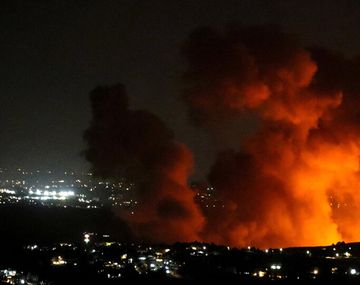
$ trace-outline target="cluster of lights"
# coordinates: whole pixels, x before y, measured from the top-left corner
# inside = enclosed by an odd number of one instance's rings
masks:
[[[16,270],[6,269],[0,271],[0,275],[2,275],[5,279],[5,283],[12,284],[30,284],[26,282],[25,275],[24,276],[23,272],[17,272]]]
[[[170,248],[144,247],[140,245],[136,245],[136,254],[133,250],[128,253],[122,249],[121,254],[117,254],[117,260],[112,257],[109,259],[104,258],[100,259],[101,262],[97,272],[106,278],[115,279],[122,277],[124,273],[123,269],[130,265],[134,269],[140,274],[146,274],[150,272],[160,272],[171,277],[179,277],[179,269],[183,266],[173,258],[177,252]],[[274,259],[265,267],[255,267],[254,270],[249,270],[237,273],[264,279],[271,280],[285,279],[289,278],[286,273],[287,273],[286,259],[277,260],[275,258],[284,257],[285,253],[292,252],[288,249],[283,250],[279,249],[270,249],[270,253],[266,256],[271,257],[274,253]],[[326,267],[316,266],[308,268],[305,264],[306,271],[298,271],[301,275],[293,277],[298,279],[303,278],[309,278],[316,279],[327,274],[336,274],[347,275],[351,278],[356,278],[360,275],[357,267],[354,263],[353,266],[349,266],[340,270],[336,267]],[[87,253],[98,253],[93,257],[102,256],[102,250],[103,246],[117,245],[121,247],[121,243],[111,242],[105,242],[97,243],[95,238],[98,234],[86,232],[82,235],[86,244],[93,242],[87,246],[79,248],[84,248]],[[50,249],[55,257],[50,261],[53,266],[66,265],[66,268],[73,266],[77,266],[77,263],[73,262],[71,257],[66,255],[66,261],[63,255],[63,251],[53,252],[59,248],[58,246]],[[190,257],[194,253],[207,255],[218,254],[217,250],[213,252],[211,246],[209,249],[205,244],[187,244],[184,249]],[[312,250],[302,249],[299,252],[301,256],[313,254],[316,254],[316,250]],[[32,245],[25,247],[30,250],[41,250],[41,246]],[[60,247],[71,247],[75,248],[73,244],[69,243],[60,243]],[[351,256],[342,251],[341,256]],[[334,254],[333,247],[330,247],[331,253]],[[110,238],[109,234],[101,237]],[[249,246],[248,250],[253,250]]]
[[[192,246],[189,248],[193,251],[190,252],[190,255],[194,255],[199,256],[203,255],[207,256],[208,255],[207,251],[207,247],[205,246]]]
[[[134,188],[135,184],[126,182],[114,183],[106,181],[97,181],[97,179],[93,179],[91,173],[84,173],[64,172],[65,178],[61,173],[59,177],[48,176],[54,172],[49,170],[42,172],[39,170],[26,172],[19,168],[17,173],[13,179],[9,179],[6,175],[13,176],[13,172],[5,169],[1,169],[0,186],[0,204],[13,204],[23,202],[32,205],[40,205],[67,207],[85,208],[90,209],[102,207],[105,204],[109,204],[114,207],[125,207],[129,209],[132,214],[138,203],[136,200],[127,199],[125,192],[129,192]],[[89,194],[99,188],[103,188],[107,189],[105,197],[95,194]],[[75,193],[73,189],[78,189],[85,194]],[[43,176],[38,176],[41,172]],[[67,177],[71,174],[72,177]],[[81,178],[76,176],[81,175]]]
[[[89,233],[85,233],[84,236],[84,241],[87,245],[90,241],[90,234]]]
[[[269,267],[273,270],[280,270],[281,269],[281,265],[277,264],[273,264]]]
[[[0,189],[0,193],[9,194],[15,194],[17,193],[13,190],[5,189]]]
[[[52,265],[57,266],[61,266],[67,264],[67,263],[63,258],[62,256],[58,256],[52,259]]]
[[[44,191],[37,189],[36,191],[30,190],[28,192],[29,195],[24,196],[24,199],[31,200],[38,200],[42,201],[53,200],[65,200],[69,198],[71,198],[75,196],[75,192],[70,190],[66,191],[65,190],[57,192],[58,191],[52,191],[44,190]],[[20,196],[19,199],[21,199]]]

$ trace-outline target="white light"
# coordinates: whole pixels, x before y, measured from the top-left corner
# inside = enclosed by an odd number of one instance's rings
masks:
[[[353,275],[357,274],[357,273],[356,269],[352,269],[354,268],[350,269],[350,274]]]
[[[5,189],[1,189],[0,192],[0,193],[15,194],[16,192],[12,190]]]
[[[282,248],[279,249],[281,253],[283,250]]]
[[[74,196],[75,192],[74,194],[74,191],[61,191],[57,194],[60,196],[65,196],[66,197],[70,196]]]
[[[21,284],[25,284],[25,280],[23,279],[21,279],[20,282]]]
[[[265,249],[265,253],[268,253],[270,251],[267,249]]]
[[[281,265],[279,265],[273,264],[272,266],[271,264],[271,269],[276,270],[280,270],[281,269]]]
[[[310,255],[310,251],[308,250],[305,252],[309,255]]]
[[[316,267],[313,271],[313,274],[316,275],[320,272],[318,270]]]

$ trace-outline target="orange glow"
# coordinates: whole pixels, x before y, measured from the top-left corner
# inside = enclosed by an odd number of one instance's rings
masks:
[[[199,240],[200,238],[198,234],[204,222],[204,218],[194,201],[194,197],[195,193],[187,186],[187,180],[193,168],[193,159],[190,150],[183,144],[176,143],[171,152],[167,153],[167,157],[158,171],[151,179],[156,182],[148,187],[154,187],[153,194],[140,208],[138,208],[134,215],[128,215],[127,218],[130,222],[130,225],[136,234],[141,238],[145,237],[150,240],[163,242],[190,241]]]
[[[240,120],[245,109],[259,121],[256,131],[244,142],[239,139],[239,148],[235,151],[231,150],[220,153],[208,176],[226,207],[216,215],[207,217],[207,222],[203,230],[203,239],[238,246],[254,245],[265,248],[272,247],[318,245],[335,243],[339,241],[351,242],[360,240],[360,194],[360,174],[359,170],[360,140],[358,113],[352,114],[354,107],[345,100],[349,95],[346,86],[341,89],[331,82],[319,82],[331,73],[327,70],[317,79],[317,74],[322,70],[307,51],[299,47],[284,34],[266,29],[244,29],[233,32],[216,30],[199,33],[188,44],[186,52],[191,56],[189,69],[191,88],[183,97],[189,105],[191,114],[202,126],[211,127],[211,122],[216,122],[216,127],[223,123],[224,129],[234,117]],[[209,132],[216,135],[216,129]],[[219,69],[219,62],[223,63]]]

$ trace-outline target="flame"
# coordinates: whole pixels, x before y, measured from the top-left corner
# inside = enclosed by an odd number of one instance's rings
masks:
[[[91,94],[93,118],[90,128],[84,134],[89,146],[85,155],[92,164],[95,173],[115,180],[124,175],[138,184],[140,206],[132,216],[121,213],[138,239],[169,242],[198,240],[240,246],[274,247],[322,245],[340,241],[351,242],[360,240],[360,194],[359,158],[360,154],[360,125],[358,113],[358,80],[351,71],[359,71],[360,61],[345,60],[319,50],[310,51],[301,47],[292,37],[271,28],[256,27],[252,28],[232,28],[222,31],[207,29],[194,31],[183,49],[189,64],[185,77],[188,84],[183,97],[189,108],[190,115],[196,125],[207,129],[215,143],[221,141],[221,131],[234,121],[238,122],[245,113],[255,119],[254,130],[246,139],[239,138],[243,125],[234,123],[233,140],[238,143],[238,149],[231,149],[224,143],[209,173],[209,182],[216,188],[218,196],[224,203],[224,207],[202,213],[194,201],[194,194],[187,184],[193,168],[193,157],[189,148],[175,139],[171,131],[155,116],[146,111],[129,109],[128,100],[122,85],[95,89]]]
[[[224,31],[208,30],[198,31],[191,36],[185,48],[185,54],[189,60],[189,69],[186,74],[190,89],[183,95],[198,126],[209,127],[211,121],[222,122],[224,129],[229,121],[238,118],[247,110],[260,122],[257,131],[243,143],[239,140],[239,150],[220,152],[208,178],[226,204],[226,208],[216,215],[208,216],[203,235],[204,240],[241,246],[253,245],[266,248],[270,247],[331,244],[340,241],[360,241],[360,229],[357,217],[360,213],[360,199],[357,194],[360,189],[359,169],[360,141],[356,125],[348,117],[346,110],[349,104],[344,104],[344,98],[349,95],[346,89],[330,87],[324,88],[325,83],[315,80],[320,72],[319,79],[323,78],[324,69],[313,59],[310,52],[298,46],[288,35],[265,29],[251,29],[246,29]],[[212,128],[211,134],[217,134]]]

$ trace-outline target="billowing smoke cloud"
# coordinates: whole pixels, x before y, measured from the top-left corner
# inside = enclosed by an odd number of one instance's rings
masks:
[[[193,200],[194,193],[187,186],[188,177],[192,170],[193,160],[190,150],[184,145],[175,141],[173,133],[155,116],[148,112],[139,110],[130,110],[126,93],[122,85],[107,87],[100,87],[93,90],[90,95],[92,107],[92,123],[85,133],[85,139],[89,145],[85,153],[87,160],[91,163],[95,174],[115,181],[124,177],[137,184],[137,199],[140,205],[133,215],[122,213],[122,217],[128,221],[131,228],[139,239],[168,242],[197,240],[203,221],[201,214]]]
[[[215,137],[218,128],[225,128],[231,122],[240,118],[245,112],[256,118],[255,131],[245,142],[238,138],[238,149],[220,152],[211,170],[209,180],[226,206],[211,213],[201,234],[204,240],[241,246],[252,245],[263,247],[328,244],[339,241],[358,241],[360,237],[360,194],[359,158],[360,152],[360,122],[358,97],[360,88],[360,81],[356,79],[360,74],[360,60],[348,60],[320,49],[304,49],[290,36],[271,28],[230,28],[222,31],[208,28],[195,31],[188,40],[183,51],[188,61],[188,68],[185,75],[187,86],[184,98],[189,107],[190,116],[197,125],[208,128]]]

